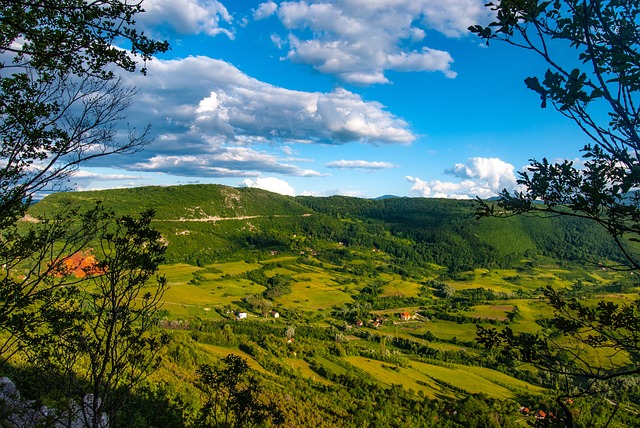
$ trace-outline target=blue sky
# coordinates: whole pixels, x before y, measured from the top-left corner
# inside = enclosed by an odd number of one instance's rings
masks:
[[[148,75],[125,75],[139,90],[125,122],[140,129],[150,123],[153,142],[134,155],[107,157],[84,167],[76,174],[77,189],[204,183],[259,187],[284,194],[324,196],[338,194],[371,198],[384,195],[466,198],[495,196],[502,188],[514,189],[516,172],[523,169],[530,158],[577,158],[585,140],[577,128],[552,109],[541,109],[538,97],[524,86],[523,78],[544,72],[546,66],[530,54],[499,43],[487,47],[465,29],[471,24],[488,22],[491,18],[483,0],[349,0],[320,1],[143,0],[146,12],[138,17],[138,25],[154,37],[168,40],[173,48],[148,64]]]

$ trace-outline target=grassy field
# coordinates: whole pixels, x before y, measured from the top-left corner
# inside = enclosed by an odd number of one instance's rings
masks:
[[[434,379],[464,390],[470,393],[476,394],[480,393],[485,394],[491,397],[503,399],[513,398],[519,393],[524,391],[536,393],[541,393],[543,390],[508,376],[496,371],[484,368],[465,366],[457,364],[449,364],[443,366],[413,361],[412,366],[417,372],[422,373]]]
[[[252,356],[242,351],[237,348],[228,348],[219,346],[204,344],[199,344],[199,346],[209,354],[217,357],[222,358],[230,354],[240,357],[246,360],[250,368],[251,368],[262,373],[268,373]]]
[[[325,385],[334,385],[334,383],[326,379],[318,374],[310,368],[309,364],[305,361],[300,359],[290,358],[284,358],[283,361],[286,365],[294,371],[298,373],[302,376]]]
[[[283,306],[293,308],[304,311],[324,311],[329,309],[335,305],[340,305],[353,300],[350,296],[337,287],[324,284],[322,282],[308,281],[295,283],[292,287],[292,293],[277,298],[277,303]]]
[[[352,365],[368,373],[377,380],[387,386],[392,386],[401,387],[407,390],[422,391],[426,397],[433,398],[453,397],[453,394],[446,392],[428,375],[411,368],[397,366],[393,364],[383,362],[376,360],[358,356],[354,356],[345,358]]]
[[[449,341],[455,338],[462,341],[472,341],[475,339],[476,329],[475,324],[465,323],[467,324],[460,324],[456,322],[443,320],[436,320],[420,323],[418,328],[414,331],[418,334],[424,334],[429,330],[437,339]]]
[[[508,319],[507,315],[515,309],[514,305],[504,304],[493,304],[491,305],[475,305],[469,313],[468,312],[469,316],[476,318],[489,319],[504,321]]]
[[[160,272],[167,276],[169,287],[164,297],[164,308],[174,317],[194,316],[201,319],[221,319],[214,309],[226,306],[236,309],[241,306],[243,297],[262,293],[266,288],[242,277],[246,272],[268,266],[264,273],[269,277],[277,274],[293,276],[291,292],[275,299],[274,306],[309,314],[322,314],[316,320],[326,327],[340,325],[330,317],[333,308],[353,304],[361,289],[372,282],[371,278],[361,278],[330,264],[316,265],[299,264],[294,257],[274,257],[260,261],[237,261],[207,265],[201,268],[183,264],[163,266]],[[410,355],[400,357],[406,362],[400,365],[355,355],[342,358],[355,369],[316,355],[315,362],[336,374],[353,375],[352,370],[359,370],[387,387],[401,387],[432,398],[451,398],[460,396],[460,391],[473,394],[480,393],[499,399],[511,399],[518,396],[542,393],[542,389],[493,370],[458,364],[433,364],[411,360]],[[577,274],[566,270],[534,268],[525,272],[514,269],[479,269],[465,273],[456,281],[445,281],[460,291],[482,287],[506,294],[504,299],[480,302],[459,313],[465,317],[486,319],[485,327],[495,327],[489,321],[507,322],[510,314],[518,312],[510,327],[517,331],[535,333],[543,328],[535,321],[553,316],[553,309],[547,304],[539,290],[549,285],[555,288],[569,287]],[[399,313],[406,310],[413,314],[426,311],[418,305],[372,311],[372,315],[386,317],[390,321],[376,330],[375,334],[405,338],[441,351],[465,352],[475,357],[485,351],[475,348],[476,324],[435,319],[421,318],[400,322]],[[422,283],[391,273],[383,273],[375,278],[385,284],[381,296],[418,297]],[[324,385],[334,385],[313,370],[307,361],[295,358],[284,358],[278,361],[301,376]],[[231,353],[247,359],[252,368],[267,373],[256,359],[238,349],[207,345],[200,345],[207,354],[219,358]],[[581,357],[606,366],[611,355],[583,346],[576,346]],[[360,337],[350,336],[349,344],[376,353],[383,352],[382,344]],[[597,271],[584,274],[585,281],[611,282],[619,278],[615,273]],[[593,300],[604,299],[617,303],[631,302],[637,295],[631,293],[595,296]],[[519,290],[524,290],[534,298],[508,298]],[[427,341],[422,338],[428,331],[436,339]],[[624,361],[625,355],[615,355],[616,362]],[[404,353],[388,343],[387,349]],[[434,297],[434,303],[443,299]],[[254,318],[260,314],[249,314]]]

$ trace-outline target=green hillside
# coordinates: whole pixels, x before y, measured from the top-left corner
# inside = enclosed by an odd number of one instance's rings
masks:
[[[431,263],[446,267],[453,273],[481,267],[515,267],[525,258],[530,259],[542,256],[567,261],[594,262],[619,261],[622,255],[605,231],[593,224],[572,218],[541,219],[521,216],[503,219],[475,220],[475,202],[416,198],[393,198],[374,200],[338,196],[328,197],[290,197],[252,188],[235,188],[217,185],[186,185],[169,187],[149,187],[100,191],[59,193],[49,196],[34,206],[29,213],[35,217],[69,204],[91,205],[97,201],[121,214],[134,214],[146,209],[156,210],[156,225],[169,244],[168,261],[201,264],[228,258],[258,257],[263,251],[282,251],[296,253],[305,249],[322,250],[324,259],[340,258],[349,249],[376,249],[398,259],[399,264],[410,271],[416,267]],[[335,246],[339,241],[344,244],[340,249]]]
[[[545,302],[542,291],[546,286],[588,302],[625,302],[640,291],[636,277],[588,262],[616,261],[620,256],[608,236],[595,226],[573,219],[512,218],[475,220],[475,202],[416,198],[389,198],[374,200],[345,197],[288,197],[256,189],[238,189],[216,185],[193,185],[52,194],[31,208],[30,216],[49,215],[65,206],[78,204],[87,208],[98,202],[120,214],[135,214],[147,208],[156,210],[154,224],[167,244],[167,262],[159,269],[168,282],[158,325],[171,339],[159,368],[122,413],[123,426],[195,427],[202,403],[196,369],[203,364],[214,364],[228,354],[243,357],[265,390],[265,397],[276,403],[289,426],[436,426],[465,427],[472,416],[480,421],[477,426],[535,426],[535,416],[518,411],[522,407],[558,412],[551,398],[560,382],[554,375],[505,361],[476,343],[476,326],[510,328],[516,332],[546,334],[565,344],[552,323],[553,311]],[[624,402],[615,419],[624,427],[639,413],[638,382],[630,381],[618,386]],[[585,398],[575,401],[576,415],[598,414],[605,421],[614,401]],[[613,357],[596,348],[585,347],[582,351],[589,362],[608,364],[624,362],[628,355],[622,351]],[[11,368],[11,377],[29,384],[29,363]],[[33,392],[33,399],[51,400],[44,388]],[[235,319],[241,311],[247,318]]]
[[[161,187],[157,186],[96,191],[56,193],[47,197],[32,208],[31,212],[35,214],[43,213],[52,208],[71,203],[90,204],[98,201],[122,214],[134,214],[146,209],[155,209],[157,220],[204,219],[211,217],[227,217],[284,214],[302,214],[309,211],[296,202],[294,198],[280,195],[254,188],[236,188],[212,184],[210,185],[193,185]]]

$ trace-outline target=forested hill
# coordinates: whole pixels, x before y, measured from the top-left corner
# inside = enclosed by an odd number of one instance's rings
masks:
[[[70,203],[80,203],[88,206],[98,201],[122,214],[134,214],[149,209],[154,209],[157,220],[196,219],[205,219],[209,217],[232,217],[258,215],[289,214],[302,214],[310,211],[293,198],[253,188],[236,188],[219,185],[201,185],[168,186],[155,186],[97,191],[73,192],[58,193],[48,196],[32,208],[32,213],[41,213],[49,209],[63,206]]]
[[[394,258],[407,269],[429,263],[445,266],[452,273],[476,267],[513,267],[521,263],[523,258],[532,259],[541,256],[570,261],[594,261],[619,260],[621,255],[607,234],[596,225],[572,218],[547,219],[526,217],[474,220],[475,205],[473,201],[415,198],[388,198],[375,200],[339,196],[325,197],[289,197],[253,188],[235,188],[217,185],[187,185],[168,187],[149,187],[100,191],[59,193],[47,197],[32,207],[30,214],[35,217],[70,204],[82,204],[88,207],[97,201],[121,214],[133,214],[152,208],[156,213],[155,224],[169,244],[168,257],[170,262],[183,262],[198,264],[221,259],[259,257],[262,251],[299,253],[313,249],[320,261],[330,261],[342,258],[350,251],[377,249]]]

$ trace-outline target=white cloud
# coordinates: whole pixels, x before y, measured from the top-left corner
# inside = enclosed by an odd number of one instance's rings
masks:
[[[146,12],[136,17],[143,27],[152,31],[166,27],[171,29],[179,34],[198,34],[202,33],[213,36],[220,34],[224,34],[233,39],[232,29],[221,27],[223,23],[228,24],[232,23],[232,18],[223,4],[216,0],[144,0],[142,5]]]
[[[445,173],[464,179],[458,182],[449,182],[437,180],[425,181],[419,178],[408,176],[404,177],[412,184],[411,192],[423,197],[465,199],[479,197],[485,199],[497,195],[504,189],[511,191],[515,189],[517,185],[513,166],[497,158],[472,158],[465,164],[457,164]]]
[[[282,194],[284,195],[295,196],[295,189],[284,180],[273,177],[267,177],[261,178],[259,177],[254,180],[250,179],[246,179],[242,181],[242,185],[246,187],[258,188],[276,193]]]
[[[353,197],[358,197],[362,198],[365,197],[365,193],[360,190],[355,190],[340,188],[335,188],[329,189],[321,192],[317,191],[306,191],[302,192],[302,196],[326,197],[328,196],[337,195]]]
[[[147,77],[136,77],[135,83],[140,89],[140,95],[136,100],[141,110],[153,115],[152,123],[164,122],[165,126],[174,130],[179,129],[189,134],[189,139],[205,135],[217,136],[227,141],[238,141],[244,139],[254,139],[263,141],[341,143],[356,141],[363,142],[408,144],[417,138],[409,129],[406,122],[388,112],[381,103],[364,101],[359,95],[340,88],[328,93],[295,91],[261,82],[246,75],[229,63],[205,57],[189,57],[181,60],[157,60],[149,63]]]
[[[293,176],[310,177],[322,176],[315,170],[303,169],[298,166],[284,163],[274,155],[263,153],[244,147],[218,147],[204,154],[196,155],[165,155],[157,154],[146,160],[128,166],[130,170],[162,172],[185,176],[208,177],[251,177],[262,172],[275,173]]]
[[[254,11],[253,17],[255,20],[259,20],[264,19],[274,14],[278,7],[276,3],[272,1],[268,1],[268,2],[260,4],[257,10]]]
[[[143,177],[133,175],[117,174],[102,174],[88,171],[84,170],[78,170],[73,173],[72,177],[75,179],[83,179],[112,180],[137,180]]]
[[[78,190],[98,190],[106,188],[122,188],[142,185],[146,178],[140,175],[135,175],[109,172],[105,172],[101,170],[96,171],[91,169],[81,169],[76,171],[69,177],[69,181],[73,189]]]
[[[497,158],[484,158],[476,157],[468,160],[467,164],[457,164],[452,168],[445,171],[447,173],[461,178],[476,179],[486,183],[489,188],[495,190],[499,191],[505,188],[512,190],[516,185],[516,180],[513,165],[507,163]]]
[[[484,0],[349,0],[336,0],[332,2],[321,0],[280,2],[276,14],[289,33],[287,59],[309,65],[320,72],[334,75],[345,81],[360,84],[389,83],[384,71],[439,71],[451,79],[457,76],[451,68],[454,59],[448,52],[424,45],[427,30],[435,30],[449,37],[460,37],[467,33],[467,26],[488,21],[488,9],[483,6]],[[273,1],[259,5],[271,14]],[[277,37],[278,46],[282,46],[282,39]]]
[[[325,164],[328,168],[345,169],[361,169],[369,171],[372,171],[392,168],[397,166],[392,163],[377,161],[351,160],[340,160],[329,162]]]
[[[308,177],[322,175],[315,170],[301,168],[296,164],[310,160],[291,157],[293,144],[343,144],[354,142],[377,144],[408,144],[417,139],[406,122],[387,111],[383,105],[374,101],[365,101],[357,94],[338,88],[329,93],[296,91],[268,84],[248,76],[227,62],[200,56],[171,60],[155,60],[149,63],[147,76],[131,75],[126,76],[139,91],[135,101],[135,114],[128,117],[128,124],[141,130],[151,122],[154,141],[139,152],[120,157],[109,157],[108,166],[124,168],[129,170],[162,172],[193,177],[255,177],[265,173]],[[92,166],[100,166],[103,160],[96,160]]]

